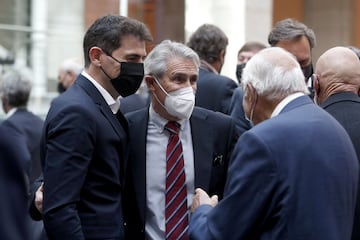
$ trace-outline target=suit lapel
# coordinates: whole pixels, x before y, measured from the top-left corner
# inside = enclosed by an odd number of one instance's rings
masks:
[[[205,189],[209,189],[209,185],[211,176],[213,153],[212,146],[203,139],[212,139],[212,131],[209,131],[209,127],[206,123],[207,115],[199,111],[195,108],[193,113],[190,119],[192,138],[193,144],[194,158],[195,182],[194,187],[201,187]],[[208,160],[211,159],[211,161]]]
[[[108,120],[112,126],[114,130],[119,136],[119,137],[123,137],[124,136],[124,132],[122,132],[122,127],[125,131],[127,131],[126,124],[125,127],[122,125],[118,119],[118,116],[115,117],[113,113],[103,97],[102,96],[96,87],[87,79],[82,75],[80,74],[78,78],[75,82],[75,84],[81,85],[79,86],[82,87],[98,106],[101,112]]]

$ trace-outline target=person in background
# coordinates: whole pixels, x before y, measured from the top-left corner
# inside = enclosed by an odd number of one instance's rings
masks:
[[[314,77],[314,82],[315,102],[329,113],[345,128],[351,139],[357,154],[358,159],[360,159],[360,98],[358,95],[360,88],[360,61],[353,51],[346,47],[334,47],[324,52],[319,58],[317,62]],[[354,220],[352,239],[360,239],[360,198],[358,197]],[[360,191],[357,192],[360,197]]]
[[[146,42],[152,40],[149,31],[143,23],[131,18],[115,15],[107,15],[97,19],[86,32],[83,41],[85,67],[72,86],[53,101],[45,121],[42,142],[42,155],[44,178],[43,203],[42,208],[44,225],[49,239],[124,239],[124,219],[122,205],[123,201],[124,175],[127,163],[128,149],[128,128],[127,121],[119,110],[119,98],[134,94],[138,89],[144,76],[143,61],[146,55]]]
[[[197,189],[193,202],[189,230],[191,239],[325,239],[329,240],[350,239],[355,208],[359,174],[359,165],[354,148],[348,135],[344,129],[333,117],[317,106],[306,95],[308,91],[299,63],[290,53],[279,47],[273,47],[262,50],[249,60],[243,72],[242,85],[244,92],[244,99],[243,103],[246,116],[256,125],[243,134],[235,147],[230,162],[223,200],[218,203],[215,196],[211,198],[201,189]]]
[[[234,91],[230,104],[230,116],[235,120],[237,128],[241,132],[248,130],[252,127],[249,122],[245,117],[244,110],[242,105],[243,97],[243,92],[241,87],[237,87]],[[258,52],[266,47],[265,45],[259,42],[252,41],[244,44],[240,49],[238,53],[238,57],[236,74],[239,84],[241,84],[241,79],[242,71],[248,61]]]
[[[225,184],[228,162],[234,145],[237,139],[237,134],[233,120],[227,115],[198,107],[194,107],[196,86],[198,77],[199,57],[192,49],[183,44],[165,40],[155,47],[144,61],[146,83],[150,92],[151,100],[150,107],[127,114],[129,124],[130,160],[128,164],[125,191],[124,195],[125,199],[126,226],[128,239],[188,239],[187,230],[187,224],[189,215],[188,208],[191,204],[194,191],[196,187],[201,187],[221,198]],[[168,140],[176,138],[181,141],[175,146],[182,146],[175,151],[167,150]],[[182,151],[181,157],[177,158],[177,167],[173,168],[169,165],[173,156]],[[177,196],[183,196],[181,201],[175,196],[172,205],[169,195],[174,193],[173,189],[182,189]],[[174,218],[169,218],[172,206],[181,207],[181,213],[173,214]],[[179,174],[181,183],[177,182],[172,185],[168,181]],[[179,133],[172,135],[175,131],[170,130],[171,126],[176,126]],[[168,188],[165,186],[178,186],[178,184],[184,188]],[[166,151],[175,153],[167,156]],[[167,173],[166,169],[175,169]],[[178,224],[179,228],[170,226]]]
[[[0,124],[0,206],[0,219],[1,223],[0,234],[0,239],[22,240],[29,239],[30,233],[27,219],[28,183],[28,177],[26,176],[25,165],[32,160],[30,160],[30,155],[27,148],[25,136],[17,131],[13,132],[9,132],[7,128],[2,124]]]
[[[238,86],[235,81],[227,77],[220,75],[221,70],[224,63],[226,48],[228,44],[228,38],[222,30],[216,26],[211,24],[203,24],[191,35],[187,45],[195,51],[199,55],[201,63],[199,73],[199,78],[197,82],[197,87],[195,104],[197,106],[212,110],[221,112],[226,114],[230,114],[229,108],[234,89]]]
[[[1,123],[5,129],[11,133],[18,132],[25,137],[27,150],[31,157],[31,162],[27,169],[29,180],[29,184],[32,184],[35,179],[41,174],[40,145],[41,134],[44,121],[33,113],[28,110],[27,107],[31,91],[31,81],[26,76],[16,69],[12,69],[1,76],[0,83],[0,94],[3,110],[6,114],[6,119]]]
[[[30,79],[23,73],[15,69],[11,69],[2,76],[0,82],[0,93],[3,110],[6,114],[6,119],[1,123],[2,127],[8,134],[12,135],[21,134],[23,141],[22,143],[18,142],[13,144],[20,145],[24,145],[26,152],[30,157],[31,161],[28,162],[28,166],[25,167],[26,175],[28,182],[28,192],[30,185],[31,187],[35,180],[42,172],[40,156],[40,142],[44,121],[39,117],[28,110],[27,107],[32,87]],[[44,239],[44,231],[42,222],[37,222],[29,218],[30,230],[31,236],[27,239],[35,240]]]
[[[309,96],[313,99],[314,94],[313,90],[312,81],[313,68],[312,59],[311,53],[316,44],[316,38],[313,30],[304,24],[294,19],[288,18],[277,22],[270,32],[268,36],[268,43],[272,46],[280,47],[288,51],[294,55],[299,63],[301,67],[305,80],[310,92]]]
[[[57,89],[59,93],[62,93],[74,83],[75,79],[76,79],[83,69],[83,64],[81,63],[79,59],[73,58],[69,58],[62,62],[62,63],[59,69],[58,76],[58,82]]]
[[[267,47],[263,43],[254,41],[250,41],[248,42],[247,42],[239,49],[237,57],[237,61],[236,76],[239,83],[240,84],[241,83],[241,79],[242,71],[244,68],[246,64],[250,59],[252,57],[258,52]]]

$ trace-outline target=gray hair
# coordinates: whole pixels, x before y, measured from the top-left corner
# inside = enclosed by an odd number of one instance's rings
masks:
[[[251,84],[258,94],[265,97],[269,100],[279,100],[293,93],[298,92],[308,93],[308,89],[305,83],[303,74],[299,64],[296,59],[292,54],[281,48],[277,47],[271,47],[260,51],[248,61],[244,69],[243,74],[242,87],[246,96],[247,92],[247,85]]]
[[[68,59],[63,62],[60,67],[60,70],[64,72],[68,72],[69,71],[74,73],[75,75],[79,75],[83,69],[83,66],[79,60],[75,58],[70,58],[72,59]]]
[[[271,31],[268,36],[268,43],[272,46],[276,46],[279,41],[289,41],[296,40],[305,35],[309,42],[311,48],[314,48],[316,44],[316,40],[315,35],[313,30],[308,27],[304,24],[294,19],[288,18],[287,18],[276,23],[276,24]]]
[[[31,88],[31,83],[29,78],[14,69],[7,71],[1,78],[0,81],[0,95],[2,99],[6,101],[9,106],[14,107],[26,107],[27,103],[29,99]]]
[[[171,59],[176,58],[190,59],[198,69],[200,65],[200,61],[198,56],[192,49],[181,43],[170,41],[172,40],[164,40],[153,49],[149,54],[144,61],[144,71],[145,75],[152,75],[160,79],[168,69],[168,63]]]

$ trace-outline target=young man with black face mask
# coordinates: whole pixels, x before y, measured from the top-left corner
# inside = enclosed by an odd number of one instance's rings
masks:
[[[42,161],[44,165],[44,175],[43,216],[46,231],[50,239],[124,239],[124,224],[122,204],[123,199],[122,192],[124,183],[123,179],[128,153],[128,129],[127,122],[119,110],[120,105],[119,100],[120,96],[124,97],[136,92],[143,78],[143,60],[146,55],[146,42],[152,40],[150,33],[143,23],[126,17],[108,15],[95,21],[86,33],[83,41],[85,68],[71,88],[54,100],[46,119],[43,134],[43,148]]]
[[[227,115],[198,107],[194,107],[196,89],[200,63],[198,55],[191,49],[183,44],[165,40],[153,49],[144,61],[145,71],[145,80],[151,96],[151,106],[125,115],[129,123],[130,154],[129,158],[124,196],[125,206],[124,210],[126,214],[128,239],[188,239],[187,231],[189,215],[188,208],[191,204],[195,188],[201,186],[222,198],[223,189],[226,178],[228,161],[238,135],[235,129],[233,120]],[[177,138],[176,150],[170,152],[168,142]],[[176,163],[174,168],[168,166],[172,161],[174,155],[183,157],[175,157]],[[180,181],[168,182],[175,176],[179,176]],[[174,206],[179,207],[179,211],[170,213]],[[168,129],[175,126],[179,132],[175,134],[175,130]],[[181,195],[183,201],[178,201]]]
[[[293,54],[296,58],[300,65],[305,78],[305,81],[308,87],[310,92],[309,96],[313,99],[314,93],[312,84],[313,64],[312,66],[311,50],[315,47],[316,43],[316,39],[313,30],[304,24],[294,19],[287,18],[277,22],[271,31],[268,36],[268,43],[272,46],[280,47],[284,49]]]
[[[266,47],[265,45],[259,42],[253,41],[249,41],[251,42],[246,42],[240,49],[237,56],[237,61],[236,76],[239,83],[240,85],[241,81],[241,78],[242,72],[247,62],[258,52]]]

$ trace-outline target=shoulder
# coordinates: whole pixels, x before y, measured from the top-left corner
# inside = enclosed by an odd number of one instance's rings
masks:
[[[233,124],[233,120],[230,116],[220,112],[217,112],[200,107],[195,106],[193,112],[191,116],[191,119],[204,120],[204,121],[214,123],[215,125],[228,124]]]

